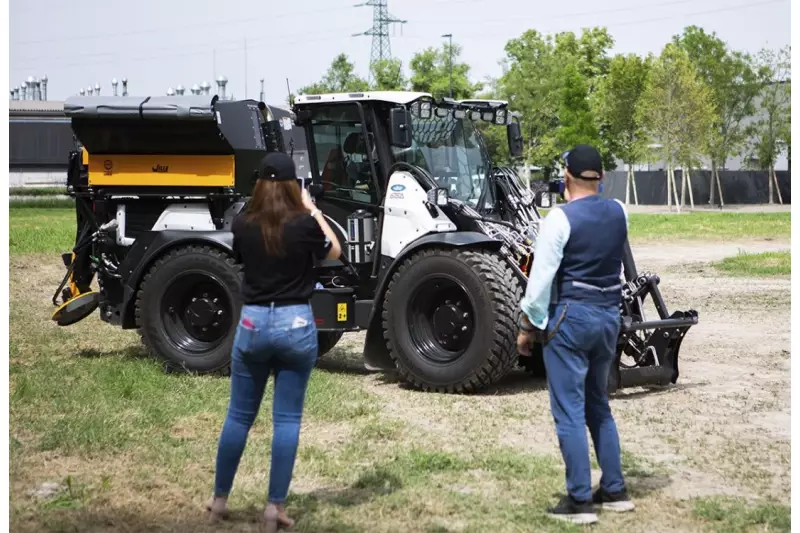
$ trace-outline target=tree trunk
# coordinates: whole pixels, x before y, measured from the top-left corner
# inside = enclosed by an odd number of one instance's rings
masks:
[[[720,205],[720,207],[724,207],[724,200],[722,191],[721,187],[721,183],[719,177],[719,170],[717,169],[714,173],[716,177],[716,182],[719,195]]]
[[[773,182],[772,172],[772,168],[771,164],[768,170],[768,178],[769,182],[768,187],[768,193],[769,197],[768,200],[768,204],[772,204],[774,203],[773,198],[774,195],[773,190],[774,185]]]
[[[688,190],[691,208],[694,209],[694,204],[692,188],[691,177],[688,169],[687,169],[685,177],[688,185]]]
[[[631,167],[631,175],[632,185],[634,196],[634,202],[638,207],[638,195],[635,178],[635,172]]]
[[[685,204],[686,194],[686,185],[687,179],[686,179],[688,172],[686,169],[683,169],[682,172],[681,188],[680,205],[682,208]]]
[[[667,205],[670,209],[672,205],[672,196],[670,175],[671,171],[671,166],[667,165],[666,171],[667,193]]]
[[[783,205],[782,196],[780,190],[776,172],[773,165],[772,171],[772,175],[774,180],[775,189],[777,193],[778,199],[780,204]]]
[[[680,209],[681,205],[680,205],[678,197],[677,184],[675,179],[675,175],[674,168],[671,169],[671,174],[672,188],[674,196],[676,208],[678,213],[680,213]]]
[[[716,162],[712,159],[712,168],[710,176],[710,180],[709,184],[710,186],[710,190],[709,205],[714,205],[715,193],[714,187],[715,185],[715,178],[717,169]]]
[[[625,203],[627,206],[630,202],[630,188],[632,184],[631,181],[631,167],[629,164],[628,167],[626,178],[626,186]]]

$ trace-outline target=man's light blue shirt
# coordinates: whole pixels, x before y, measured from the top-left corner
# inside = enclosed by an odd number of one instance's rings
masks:
[[[563,257],[564,249],[569,239],[571,229],[567,216],[559,207],[554,207],[541,221],[539,233],[534,246],[534,259],[525,293],[520,305],[522,310],[527,316],[532,325],[542,330],[547,326],[553,282],[558,271]],[[627,210],[622,202],[616,200],[623,208],[627,224],[628,220]]]

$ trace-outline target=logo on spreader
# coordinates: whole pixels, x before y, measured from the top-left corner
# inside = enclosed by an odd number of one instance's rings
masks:
[[[112,175],[113,164],[111,160],[104,160],[103,164],[104,170],[104,175]]]

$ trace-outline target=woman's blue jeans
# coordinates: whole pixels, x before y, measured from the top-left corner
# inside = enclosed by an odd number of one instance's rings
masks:
[[[215,496],[226,496],[230,493],[235,475],[245,446],[249,431],[257,416],[270,372],[275,376],[273,411],[273,435],[268,494],[268,502],[279,504],[285,501],[291,480],[297,452],[301,421],[308,381],[318,355],[317,331],[310,304],[278,306],[243,306],[233,345],[231,369],[231,392],[229,406],[219,441],[216,463]]]

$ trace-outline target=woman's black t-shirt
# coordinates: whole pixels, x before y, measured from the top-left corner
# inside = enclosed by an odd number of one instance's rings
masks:
[[[282,257],[274,256],[267,253],[259,224],[247,222],[242,212],[234,220],[232,225],[234,253],[238,262],[243,264],[244,279],[243,288],[243,304],[248,305],[265,305],[271,302],[306,300],[310,298],[316,282],[313,270],[314,262],[313,257],[324,259],[331,245],[316,220],[307,213],[285,222],[281,241],[284,252]]]

